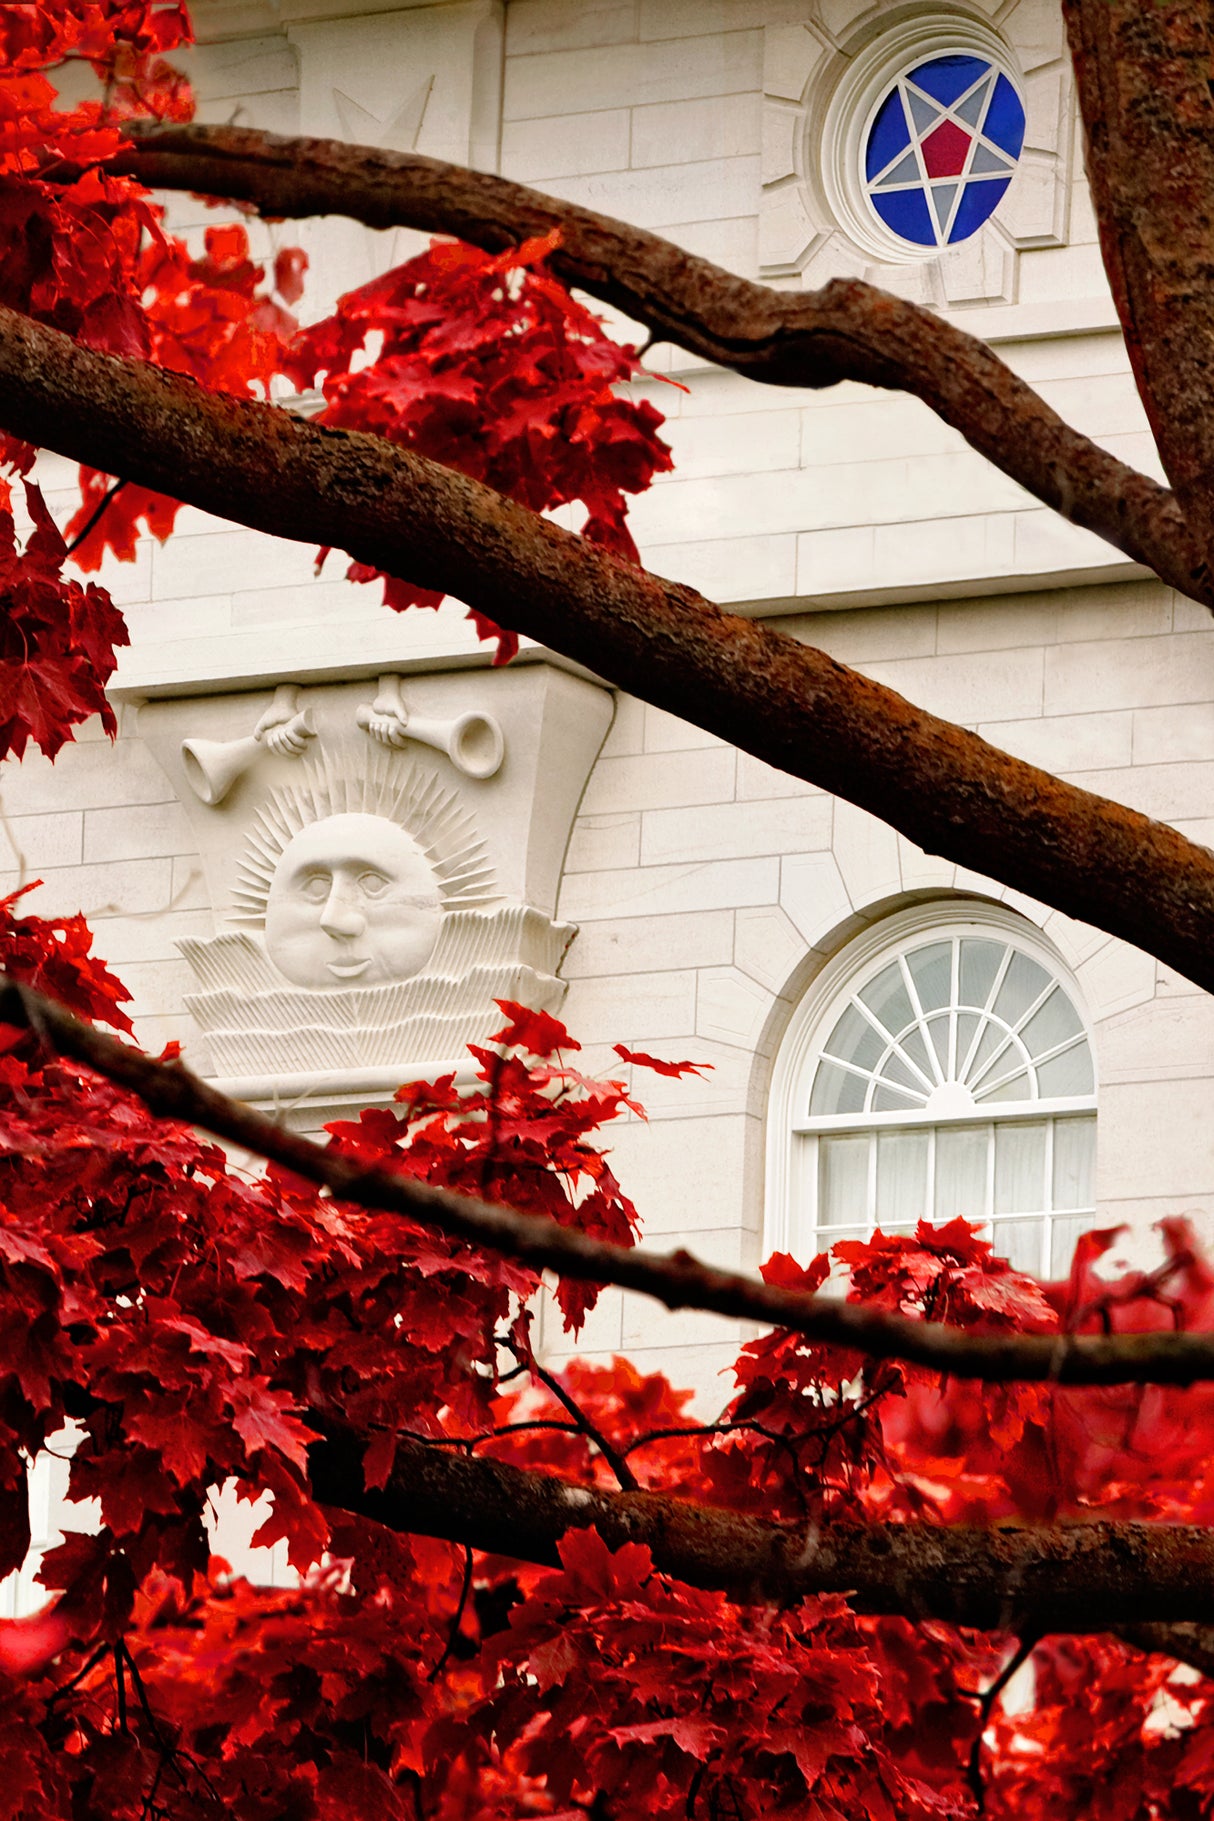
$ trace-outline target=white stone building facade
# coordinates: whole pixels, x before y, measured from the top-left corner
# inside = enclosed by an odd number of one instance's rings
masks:
[[[477,779],[434,746],[423,754],[450,814],[471,814],[494,887],[459,886],[465,920],[506,905],[536,911],[544,930],[493,952],[511,980],[557,1005],[595,1068],[619,1069],[611,1044],[714,1065],[706,1078],[636,1080],[651,1115],[613,1134],[618,1172],[644,1214],[646,1238],[750,1269],[776,1244],[804,1253],[844,1205],[897,1220],[927,1210],[1020,1218],[1003,1236],[1056,1262],[1081,1226],[1214,1211],[1213,1005],[1146,955],[918,849],[878,821],[532,649],[509,672],[492,672],[455,606],[399,617],[330,567],[317,578],[311,552],[189,511],[172,540],[104,573],[132,628],[115,687],[122,735],[112,747],[92,728],[52,766],[32,757],[2,776],[2,890],[40,876],[32,909],[87,913],[102,953],[135,993],[137,1034],[150,1049],[181,1036],[195,1065],[316,1126],[331,1107],[384,1090],[395,1052],[216,1061],[184,1004],[201,986],[181,948],[233,931],[226,868],[264,803],[243,771],[218,809],[190,790],[181,743],[246,741],[281,685],[294,684],[337,768],[357,747],[361,794],[324,812],[379,813],[357,714],[394,675],[413,709],[447,725],[472,712],[502,730],[505,764]],[[1057,1],[790,0],[195,0],[201,43],[189,61],[203,119],[331,135],[470,162],[651,228],[739,273],[795,288],[849,272],[915,297],[988,341],[1071,422],[1140,467],[1155,464],[1099,258]],[[819,393],[766,388],[662,348],[649,363],[687,388],[641,384],[667,416],[676,469],[633,506],[631,520],[648,566],[805,639],[1017,754],[1209,840],[1214,823],[1214,629],[1207,614],[1034,502],[914,400],[847,385]],[[941,248],[914,250],[871,207],[863,157],[877,107],[901,74],[946,55],[983,57],[1013,85],[1027,121],[1009,185],[983,227]],[[633,1360],[708,1391],[737,1346],[737,1328],[704,1314],[657,1315],[651,1303],[608,1290],[578,1350]],[[312,310],[408,253],[417,240],[327,222],[262,230],[266,246],[304,241],[313,260]],[[458,1020],[437,1036],[417,998],[395,1010],[417,1071],[448,1059]],[[812,1086],[821,1049],[850,1043],[836,1099]],[[853,1003],[870,989],[908,994],[889,1031]],[[293,758],[272,755],[265,790],[288,791]],[[71,473],[47,462],[52,499],[68,508]]]

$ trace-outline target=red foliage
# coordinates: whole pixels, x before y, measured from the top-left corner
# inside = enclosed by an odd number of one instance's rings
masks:
[[[671,465],[669,450],[656,434],[662,417],[649,402],[622,399],[614,389],[641,370],[635,350],[612,342],[596,319],[549,274],[543,262],[557,241],[551,236],[495,257],[466,246],[440,242],[394,271],[341,298],[336,314],[302,333],[288,352],[285,370],[304,388],[323,378],[326,407],[319,421],[375,433],[466,473],[540,513],[578,501],[587,509],[582,535],[634,563],[640,558],[626,525],[626,494],[640,492]],[[355,562],[347,573],[358,581],[385,580],[384,600],[390,607],[439,606],[443,595]],[[506,662],[517,649],[517,638],[474,611],[469,614],[481,636],[498,640],[497,662]]]
[[[721,1417],[698,1422],[690,1394],[619,1359],[545,1370],[531,1352],[535,1273],[402,1218],[343,1205],[276,1169],[252,1180],[191,1129],[157,1120],[111,1084],[49,1058],[34,1028],[0,1027],[0,1574],[27,1559],[29,1466],[73,1422],[70,1495],[97,1510],[42,1561],[43,1610],[0,1625],[0,1807],[16,1821],[240,1815],[242,1821],[478,1821],[791,1816],[812,1821],[962,1821],[984,1808],[997,1821],[1167,1821],[1214,1813],[1214,1712],[1207,1680],[1107,1638],[1052,1640],[1035,1648],[1027,1698],[979,1704],[1013,1647],[936,1624],[859,1618],[837,1597],[782,1611],[733,1603],[656,1574],[647,1550],[572,1531],[552,1573],[394,1533],[314,1502],[307,1455],[319,1425],[341,1422],[365,1439],[364,1480],[383,1485],[404,1435],[607,1487],[622,1481],[805,1526],[865,1520],[1031,1521],[1105,1514],[1209,1523],[1214,1516],[1214,1390],[968,1386],[775,1332],[745,1343]],[[236,397],[324,375],[325,421],[389,436],[541,511],[582,504],[585,535],[634,561],[625,501],[670,465],[656,410],[617,394],[639,366],[548,273],[546,241],[495,258],[443,244],[345,298],[332,318],[296,335],[305,259],[284,247],[267,275],[240,225],[213,226],[200,250],[165,234],[161,212],[139,185],[106,172],[125,117],[188,118],[191,97],[164,57],[190,37],[183,7],[154,0],[61,0],[0,7],[0,301],[107,352],[143,355]],[[638,1220],[599,1141],[606,1124],[641,1110],[620,1081],[593,1081],[568,1063],[578,1045],[553,1016],[502,1001],[504,1021],[465,1091],[452,1078],[402,1087],[395,1104],[329,1128],[341,1154],[632,1243]],[[1214,1273],[1181,1223],[1164,1223],[1164,1263],[1112,1283],[1098,1271],[1110,1234],[1082,1241],[1066,1285],[1035,1284],[962,1221],[767,1263],[769,1280],[985,1332],[1214,1327]],[[19,544],[9,483],[0,477],[0,758],[35,744],[52,756],[91,713],[114,729],[102,694],[125,630],[105,591],[63,578],[66,549],[36,486],[25,484],[31,534]],[[83,919],[18,915],[20,892],[0,901],[0,968],[88,1017],[129,1032],[125,990],[96,957]],[[87,471],[71,534],[83,568],[172,531],[177,503]],[[209,1560],[208,1503],[226,1482],[265,1505],[259,1541],[284,1540],[301,1580],[288,1590],[254,1589]],[[62,111],[47,72],[65,57],[93,63],[99,98]],[[563,1282],[554,1295],[566,1332],[578,1331],[598,1292]],[[615,1046],[624,1063],[674,1077],[701,1069]],[[390,605],[437,605],[437,595],[385,577]],[[3,465],[25,477],[35,452],[6,438]]]

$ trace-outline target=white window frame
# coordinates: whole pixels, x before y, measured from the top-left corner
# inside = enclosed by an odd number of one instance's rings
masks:
[[[978,901],[932,901],[882,918],[847,944],[818,973],[793,1014],[775,1058],[768,1104],[765,1191],[764,1255],[788,1251],[804,1261],[831,1242],[832,1230],[818,1228],[816,1144],[804,1142],[835,1133],[878,1132],[884,1129],[927,1130],[1056,1120],[1068,1116],[1091,1118],[1097,1113],[1096,1049],[1083,995],[1073,974],[1054,948],[1031,922],[1002,907]],[[970,1113],[934,1118],[893,1112],[808,1116],[809,1093],[819,1057],[849,996],[891,960],[922,941],[959,936],[993,939],[1015,946],[1048,971],[1073,1001],[1092,1057],[1094,1077],[1092,1092],[1080,1096],[1047,1098],[1008,1106],[980,1104]],[[1073,1211],[1058,1211],[1061,1219]]]

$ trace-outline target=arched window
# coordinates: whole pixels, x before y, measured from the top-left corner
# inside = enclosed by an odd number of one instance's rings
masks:
[[[1030,924],[996,908],[976,904],[946,921],[938,904],[888,918],[850,945],[820,976],[791,1023],[774,1070],[768,1157],[768,1242],[803,1257],[844,1237],[911,1230],[921,1217],[944,1221],[960,1215],[986,1226],[1000,1252],[1021,1268],[1050,1276],[1065,1274],[1077,1236],[1093,1224],[1095,1082],[1092,1049],[1076,991],[1057,958]]]

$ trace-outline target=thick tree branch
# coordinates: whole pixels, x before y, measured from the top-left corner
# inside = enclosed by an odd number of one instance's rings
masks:
[[[427,1534],[535,1563],[556,1564],[558,1540],[569,1530],[593,1525],[612,1549],[630,1542],[648,1545],[660,1570],[694,1586],[721,1590],[743,1601],[788,1603],[814,1593],[845,1593],[858,1610],[1009,1632],[1091,1632],[1150,1621],[1153,1628],[1174,1620],[1214,1622],[1214,1531],[1197,1527],[1101,1523],[1039,1528],[832,1524],[792,1528],[651,1492],[596,1490],[500,1462],[402,1440],[389,1481],[382,1491],[363,1490],[360,1440],[338,1435],[312,1445],[308,1467],[318,1501],[363,1515],[396,1531]]]
[[[1064,7],[1087,133],[1087,163],[1100,229],[1103,256],[1127,340],[1128,351],[1166,471],[1207,574],[1214,551],[1214,88],[1214,24],[1208,7],[1178,4],[1170,0],[1065,0]]]
[[[914,394],[1007,475],[1072,522],[1091,530],[1186,593],[1214,606],[1214,585],[1199,567],[1176,502],[1166,490],[1071,428],[984,344],[921,307],[856,280],[835,280],[814,293],[786,293],[739,277],[652,234],[498,177],[424,158],[320,139],[284,138],[248,129],[198,126],[144,128],[136,123],[133,147],[110,168],[132,173],[151,186],[194,191],[251,203],[268,218],[344,214],[376,228],[406,227],[451,234],[493,252],[559,229],[562,242],[551,263],[563,278],[645,325],[655,337],[770,384],[818,388],[847,379]]]
[[[720,610],[694,592],[624,563],[467,477],[377,438],[315,426],[269,405],[231,399],[147,364],[99,355],[15,312],[0,309],[0,423],[18,436],[268,533],[337,547],[382,570],[443,590],[774,766],[859,804],[927,850],[979,870],[1152,953],[1205,988],[1214,988],[1214,855],[1167,826],[1027,765],[783,633]]]
[[[900,1359],[957,1377],[989,1381],[1027,1380],[1072,1385],[1161,1383],[1185,1385],[1214,1379],[1214,1334],[1177,1332],[1090,1336],[975,1333],[938,1323],[917,1321],[827,1296],[810,1296],[702,1263],[683,1250],[668,1254],[606,1243],[545,1218],[486,1203],[393,1173],[361,1168],[216,1090],[178,1063],[164,1064],[77,1020],[56,1004],[0,975],[0,1023],[30,1027],[49,1050],[93,1069],[139,1097],[154,1113],[197,1126],[280,1165],[354,1205],[398,1213],[461,1240],[500,1251],[538,1271],[548,1269],[580,1282],[611,1283],[651,1296],[671,1309],[696,1308],[793,1331],[816,1341],[853,1348],[874,1358]]]

